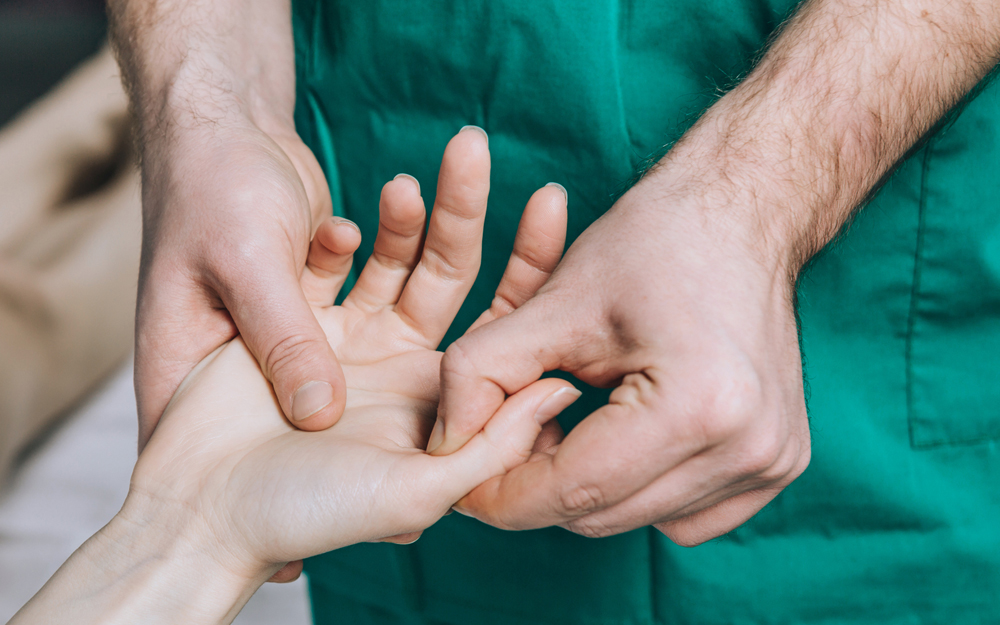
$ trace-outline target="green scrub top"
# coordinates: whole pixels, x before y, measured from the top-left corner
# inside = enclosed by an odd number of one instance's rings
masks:
[[[456,514],[444,518],[413,545],[361,544],[312,559],[305,564],[317,624],[631,625],[689,623],[1000,623],[1000,88],[987,85],[951,126],[916,151],[839,239],[811,263],[798,289],[814,457],[808,470],[749,523],[725,536],[693,549],[680,548],[649,527],[606,539],[587,539],[557,528],[508,534]],[[375,237],[380,186],[402,171],[417,176],[427,198],[434,198],[437,169],[447,140],[465,124],[480,124],[490,134],[493,168],[484,268],[447,341],[460,334],[487,305],[503,270],[521,210],[533,190],[553,180],[569,189],[571,239],[607,210],[647,157],[678,136],[731,80],[740,74],[795,3],[788,0],[479,0],[428,2],[409,0],[303,0],[293,3],[297,70],[297,125],[327,173],[336,212],[357,222],[366,237],[355,266],[362,264]],[[607,392],[591,390],[562,420],[568,427],[606,400]]]

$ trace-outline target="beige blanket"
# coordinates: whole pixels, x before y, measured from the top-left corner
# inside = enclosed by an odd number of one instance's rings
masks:
[[[134,307],[141,227],[138,175],[131,158],[126,101],[111,54],[106,50],[73,73],[51,93],[0,131],[0,483],[4,480],[14,458],[22,448],[128,356],[133,340]]]

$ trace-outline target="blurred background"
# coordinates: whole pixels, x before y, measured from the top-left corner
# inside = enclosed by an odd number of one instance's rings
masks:
[[[104,3],[100,0],[0,0],[0,77],[0,124],[5,124],[20,110],[45,93],[79,63],[99,50],[105,40],[106,30]]]
[[[7,622],[81,543],[105,524],[123,503],[136,453],[136,413],[131,371],[134,308],[141,233],[139,181],[130,137],[127,104],[113,59],[105,44],[107,25],[101,0],[0,0],[0,622]],[[244,625],[272,623],[303,625],[310,622],[304,578],[290,585],[265,584],[235,622]]]

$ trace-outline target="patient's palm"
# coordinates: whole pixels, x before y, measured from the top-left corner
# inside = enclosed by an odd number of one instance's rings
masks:
[[[154,497],[180,500],[208,521],[211,530],[225,535],[237,558],[242,550],[267,563],[294,560],[351,543],[421,530],[442,516],[454,502],[477,485],[525,460],[542,425],[533,417],[539,404],[567,383],[545,379],[513,396],[486,428],[457,454],[435,458],[423,452],[436,413],[440,352],[434,351],[476,277],[488,186],[489,154],[478,133],[462,132],[450,143],[442,165],[438,196],[425,242],[423,238],[423,203],[413,182],[402,178],[385,185],[380,211],[382,219],[374,254],[343,306],[330,306],[349,269],[349,257],[357,245],[348,226],[331,221],[318,232],[302,284],[345,372],[348,404],[338,424],[322,432],[299,432],[286,420],[255,359],[238,337],[205,359],[184,382],[166,410],[133,475],[133,488]],[[516,256],[500,288],[530,295],[545,279],[560,256],[565,206],[556,206],[560,219],[545,219],[545,210],[553,214],[551,196],[528,204],[517,244],[531,252],[533,273]],[[557,224],[558,232],[541,232],[543,241],[560,240],[558,249],[539,254],[531,224]]]

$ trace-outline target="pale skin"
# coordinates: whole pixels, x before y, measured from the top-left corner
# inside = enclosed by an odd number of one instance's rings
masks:
[[[11,623],[229,623],[258,587],[274,575],[281,582],[296,576],[303,558],[360,541],[390,540],[407,542],[446,513],[451,505],[475,486],[525,461],[545,424],[580,395],[567,381],[543,380],[512,396],[486,429],[456,454],[436,458],[423,452],[436,410],[440,352],[434,351],[476,277],[489,183],[489,155],[484,133],[473,128],[457,134],[445,152],[434,211],[424,240],[424,209],[415,180],[401,175],[383,188],[376,248],[390,263],[369,262],[342,307],[331,305],[347,274],[361,235],[352,223],[333,218],[319,226],[301,283],[311,308],[344,369],[347,392],[345,411],[337,426],[315,434],[294,429],[284,417],[270,385],[243,341],[237,337],[203,360],[181,384],[136,464],[127,500],[117,516],[72,556],[48,583],[15,617]],[[566,194],[556,185],[535,192],[525,210],[510,263],[497,292],[499,300],[517,306],[544,282],[561,255],[566,223]],[[508,312],[498,305],[483,313],[481,324]]]
[[[485,325],[450,346],[442,363],[440,418],[429,445],[433,454],[455,453],[487,425],[505,400],[554,368],[568,371],[592,384],[617,387],[610,402],[562,440],[556,431],[531,462],[474,490],[456,509],[498,527],[520,529],[557,525],[588,536],[604,536],[652,524],[680,545],[694,545],[732,530],[757,512],[807,468],[811,449],[793,304],[794,284],[803,264],[835,235],[851,214],[905,152],[996,63],[1000,50],[1000,8],[994,0],[811,0],[787,23],[752,74],[710,108],[663,160],[576,241],[550,281],[516,313]],[[274,387],[283,410],[300,429],[321,430],[339,417],[339,368],[307,321],[295,290],[309,236],[327,202],[322,175],[294,132],[291,41],[287,4],[277,2],[120,1],[111,3],[118,43],[143,129],[147,223],[138,324],[137,378],[143,435],[148,434],[167,400],[192,366],[240,329]],[[295,390],[318,378],[332,385],[332,402],[302,421],[294,421]],[[274,199],[263,212],[247,207],[248,188]],[[225,239],[237,224],[238,240],[214,250],[206,241]]]

